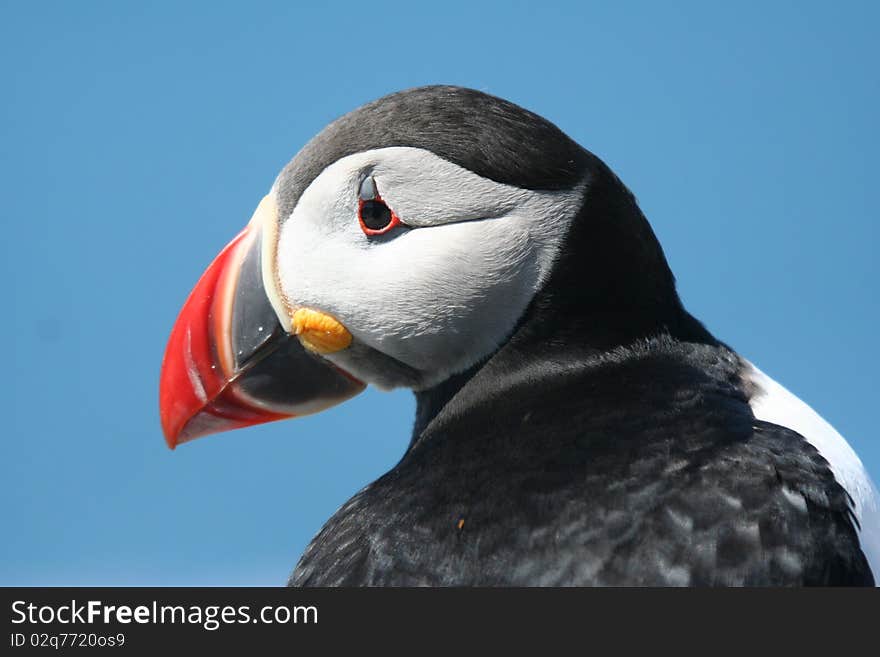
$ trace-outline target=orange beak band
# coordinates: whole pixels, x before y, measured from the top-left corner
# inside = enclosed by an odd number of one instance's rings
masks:
[[[262,238],[265,221],[274,221],[274,216],[262,217],[267,207],[274,212],[274,203],[263,202],[247,227],[223,249],[201,277],[181,310],[168,341],[160,375],[160,417],[167,444],[172,449],[179,444],[204,435],[317,412],[346,400],[363,390],[364,384],[338,369],[318,355],[347,347],[352,338],[341,324],[321,313],[302,315],[308,321],[291,322],[299,336],[288,334],[281,325],[266,292],[262,262]]]

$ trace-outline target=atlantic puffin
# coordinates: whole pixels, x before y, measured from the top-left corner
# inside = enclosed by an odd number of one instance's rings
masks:
[[[880,498],[862,463],[844,439],[813,410],[712,334],[683,307],[663,251],[631,192],[602,161],[540,116],[487,93],[453,86],[429,86],[393,93],[343,115],[308,142],[282,171],[244,229],[209,266],[188,298],[171,332],[160,376],[160,419],[169,447],[212,433],[321,411],[359,393],[366,386],[413,389],[418,405],[410,444],[397,466],[356,494],[329,519],[302,555],[287,583],[298,586],[556,586],[575,585],[700,586],[873,585],[880,570]]]

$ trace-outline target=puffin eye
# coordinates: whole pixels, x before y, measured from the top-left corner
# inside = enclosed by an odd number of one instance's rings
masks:
[[[362,231],[369,236],[383,235],[401,224],[400,220],[383,200],[379,194],[374,181],[372,177],[366,177],[360,187],[358,205],[358,218]]]
[[[379,200],[367,200],[360,203],[359,217],[361,222],[365,228],[371,231],[381,231],[387,227],[393,220],[392,212],[384,202]]]

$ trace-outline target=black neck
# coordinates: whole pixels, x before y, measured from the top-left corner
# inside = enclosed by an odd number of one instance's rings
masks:
[[[417,406],[411,441],[411,445],[429,424],[458,392],[482,367],[486,361],[482,361],[464,372],[452,376],[432,388],[415,392]]]

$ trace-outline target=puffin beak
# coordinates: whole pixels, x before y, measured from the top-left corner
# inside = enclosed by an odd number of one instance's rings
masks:
[[[160,417],[166,441],[171,450],[179,444],[209,434],[321,411],[361,392],[365,385],[318,356],[348,347],[352,336],[334,318],[314,310],[301,308],[290,315],[274,288],[271,260],[277,223],[273,193],[264,198],[247,227],[224,248],[200,278],[176,320],[167,345],[160,377]]]

